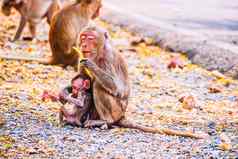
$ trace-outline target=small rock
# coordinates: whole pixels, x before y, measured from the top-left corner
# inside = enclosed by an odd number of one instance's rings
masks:
[[[223,150],[226,151],[231,149],[231,145],[226,143],[222,143],[218,146]]]
[[[29,148],[27,151],[30,155],[36,154],[40,153],[34,148]]]
[[[211,93],[221,93],[222,91],[222,89],[220,87],[216,86],[212,86],[208,88],[210,94]]]
[[[135,46],[141,43],[145,42],[145,39],[141,37],[134,37],[131,41],[131,45],[134,46]]]
[[[183,69],[184,68],[184,64],[182,60],[177,57],[173,57],[170,61],[168,65],[166,66],[170,69],[173,69],[178,68]]]
[[[5,118],[4,120],[3,116],[0,115],[0,129],[5,123]]]
[[[224,79],[225,77],[223,74],[216,70],[215,70],[211,72],[213,76],[214,76],[218,79]]]
[[[220,144],[219,145],[220,148],[225,151],[230,150],[232,148],[231,141],[228,136],[224,133],[222,133],[221,132],[220,137],[222,143]]]
[[[216,123],[212,121],[211,120],[208,124],[208,134],[212,136],[216,135],[217,134],[216,129]]]
[[[178,100],[182,103],[182,106],[184,109],[191,110],[194,108],[195,108],[196,104],[196,100],[195,99],[192,95],[187,95],[189,96],[184,96]]]

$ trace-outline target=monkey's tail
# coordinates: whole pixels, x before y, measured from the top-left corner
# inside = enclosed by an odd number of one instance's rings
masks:
[[[52,57],[46,58],[38,58],[30,57],[20,56],[16,56],[8,55],[0,54],[0,59],[10,60],[14,60],[27,61],[35,61],[41,64],[51,65],[52,64],[53,66],[54,62],[54,61]]]
[[[187,131],[183,131],[175,130],[164,128],[157,128],[146,126],[145,126],[138,124],[132,122],[126,119],[123,119],[118,122],[118,124],[119,126],[127,128],[131,128],[143,131],[143,132],[154,133],[170,135],[176,136],[189,137],[199,139],[205,138],[208,135],[202,134],[196,134],[192,132]]]

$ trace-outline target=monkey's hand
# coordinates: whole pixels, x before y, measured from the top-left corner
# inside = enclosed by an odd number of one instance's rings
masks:
[[[84,100],[80,99],[76,99],[69,96],[68,95],[67,100],[68,102],[73,104],[80,108],[83,108]]]
[[[80,66],[84,67],[90,70],[95,69],[97,66],[94,62],[88,59],[82,59],[80,62]]]
[[[117,86],[121,86],[117,83],[121,82],[115,78],[114,78],[113,74],[106,72],[95,64],[94,62],[88,59],[84,59],[80,61],[81,66],[84,67],[90,71],[90,73],[92,73],[95,78],[103,87],[108,93],[116,97],[120,97],[120,95],[122,91],[123,90],[119,87]]]
[[[59,101],[63,104],[65,104],[67,102],[66,98],[67,100],[67,96],[62,90],[59,94]]]
[[[63,104],[65,104],[67,102],[67,98],[70,94],[72,91],[72,87],[70,86],[68,86],[64,88],[59,94],[59,101]]]
[[[23,40],[26,41],[32,41],[36,38],[35,37],[31,37],[27,36],[28,37],[23,37]]]
[[[83,68],[88,76],[91,78],[89,79],[93,79],[94,78],[91,72],[91,71],[95,71],[95,69],[97,66],[95,63],[87,59],[84,59],[80,61],[80,68]]]

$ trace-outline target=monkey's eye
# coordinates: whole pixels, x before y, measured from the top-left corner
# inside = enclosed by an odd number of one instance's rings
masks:
[[[72,85],[72,89],[76,90],[80,90],[80,86],[76,85]]]
[[[82,35],[80,38],[81,40],[85,40],[86,39],[86,35]]]
[[[88,35],[88,39],[91,40],[97,39],[95,37],[95,36],[92,35]]]

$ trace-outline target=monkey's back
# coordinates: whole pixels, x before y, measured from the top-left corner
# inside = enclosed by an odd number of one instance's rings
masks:
[[[66,7],[57,13],[54,17],[51,24],[49,35],[49,40],[52,52],[53,59],[53,63],[60,64],[71,65],[75,65],[77,62],[78,58],[78,54],[74,52],[72,52],[72,47],[78,44],[77,43],[78,36],[83,27],[84,27],[88,24],[89,20],[89,19],[83,17],[77,12],[80,12],[80,8],[79,4],[74,4],[67,7]]]
[[[113,58],[109,61],[108,62],[105,66],[103,65],[98,64],[99,67],[110,74],[116,75],[115,76],[114,80],[117,81],[117,86],[119,90],[123,90],[120,97],[116,97],[109,92],[96,80],[94,81],[93,88],[93,96],[95,104],[96,109],[100,117],[100,119],[104,120],[110,123],[113,123],[118,121],[124,117],[128,105],[128,101],[130,93],[130,89],[127,65],[124,59],[120,54],[120,53],[113,49],[105,53],[105,56],[109,57],[111,53]]]

